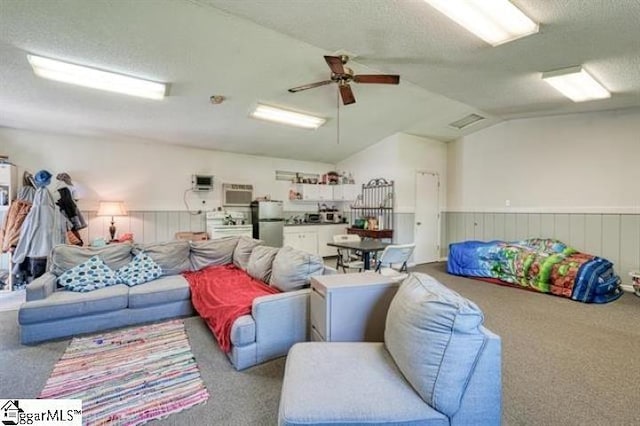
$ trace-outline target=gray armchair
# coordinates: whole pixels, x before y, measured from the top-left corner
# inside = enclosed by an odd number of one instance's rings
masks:
[[[299,343],[293,346],[287,359],[279,413],[279,424],[283,426],[306,425],[452,425],[499,425],[501,421],[501,342],[499,337],[482,326],[483,314],[476,305],[424,274],[412,274],[401,285],[389,308],[387,318],[384,343]]]

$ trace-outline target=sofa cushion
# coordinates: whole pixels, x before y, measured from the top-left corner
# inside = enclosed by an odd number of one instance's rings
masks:
[[[169,242],[146,244],[143,245],[139,244],[134,245],[132,252],[136,255],[143,252],[154,260],[161,268],[164,275],[175,275],[191,269],[190,254],[190,246],[188,241],[169,241]]]
[[[390,305],[387,315],[385,334],[385,343],[394,360],[406,378],[425,401],[437,410],[451,417],[458,411],[462,398],[478,357],[485,343],[486,338],[479,328],[483,322],[483,314],[476,305],[438,282],[427,274],[412,274],[402,283]]]
[[[189,284],[183,276],[179,275],[173,275],[156,279],[130,288],[129,293],[128,307],[136,309],[145,307],[190,299],[190,291]]]
[[[64,272],[88,260],[94,256],[98,256],[111,270],[116,270],[130,262],[132,258],[131,251],[131,245],[127,243],[119,243],[117,244],[112,244],[102,247],[81,247],[70,245],[58,245],[53,248],[51,254],[51,264],[50,271],[59,277]]]
[[[63,290],[56,291],[44,299],[32,301],[22,305],[19,311],[19,324],[40,323],[57,319],[70,318],[119,310],[127,308],[128,292],[129,288],[125,285],[115,285],[85,293],[80,293]]]
[[[255,321],[251,315],[244,315],[237,318],[232,324],[230,336],[231,343],[235,346],[244,346],[255,342],[256,338]]]
[[[190,242],[190,247],[191,251],[190,256],[191,266],[192,270],[196,271],[212,265],[223,265],[232,263],[234,250],[238,243],[239,237],[235,236],[231,236],[223,238],[203,241],[194,241]]]
[[[130,286],[133,286],[145,283],[156,279],[163,275],[162,269],[148,256],[144,252],[139,252],[130,263],[117,270],[117,276],[119,281]]]
[[[247,266],[246,272],[254,278],[262,281],[268,283],[271,276],[273,261],[279,250],[278,248],[266,246],[257,246],[252,251]]]
[[[280,425],[294,426],[316,424],[329,425],[364,424],[387,425],[448,425],[450,420],[424,402],[398,370],[382,343],[352,343],[340,342],[324,343],[297,343],[290,350],[287,358],[279,412]]]
[[[239,239],[238,243],[233,252],[233,261],[234,265],[243,270],[246,271],[250,256],[254,248],[258,246],[263,244],[263,241],[244,236]]]
[[[115,272],[111,269],[97,256],[93,256],[92,258],[62,273],[58,279],[58,284],[70,291],[81,292],[88,292],[119,283]]]
[[[284,291],[296,290],[310,284],[310,277],[316,275],[322,275],[324,268],[323,259],[319,256],[286,246],[279,250],[273,261],[271,277],[269,283],[272,286]]]

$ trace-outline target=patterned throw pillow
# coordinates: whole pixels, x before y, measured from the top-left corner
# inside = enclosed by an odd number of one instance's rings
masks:
[[[122,267],[116,272],[119,282],[132,286],[148,282],[160,277],[162,274],[162,269],[153,259],[143,252],[139,252],[129,264]]]
[[[78,292],[87,292],[117,284],[118,282],[115,272],[111,269],[96,255],[86,261],[62,273],[58,278],[58,284],[64,287],[66,290]]]

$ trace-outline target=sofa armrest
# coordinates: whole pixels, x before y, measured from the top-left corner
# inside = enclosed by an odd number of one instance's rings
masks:
[[[26,302],[31,301],[45,299],[55,291],[57,276],[49,272],[47,272],[41,276],[36,279],[26,286]]]
[[[253,301],[252,312],[256,325],[256,335],[258,362],[287,354],[290,347],[297,342],[307,341],[309,334],[309,302],[310,288],[258,297]]]

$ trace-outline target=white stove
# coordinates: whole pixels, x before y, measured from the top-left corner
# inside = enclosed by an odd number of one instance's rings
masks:
[[[206,228],[210,238],[215,239],[231,236],[244,236],[253,237],[253,228],[251,224],[228,224],[229,222],[244,223],[246,219],[245,213],[239,212],[227,212],[218,211],[214,212],[206,212]]]

